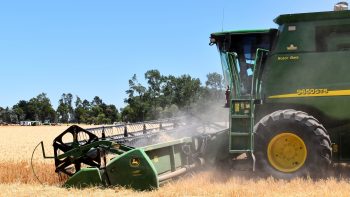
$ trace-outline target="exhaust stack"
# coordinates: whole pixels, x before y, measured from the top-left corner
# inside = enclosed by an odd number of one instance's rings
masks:
[[[334,11],[339,11],[348,10],[348,3],[346,2],[341,2],[337,3],[334,7]]]

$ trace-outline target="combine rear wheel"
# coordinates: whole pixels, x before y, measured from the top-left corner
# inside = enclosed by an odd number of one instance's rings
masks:
[[[255,152],[257,164],[257,168],[277,178],[282,178],[289,179],[289,178],[305,176],[309,175],[315,177],[322,176],[328,167],[331,161],[331,142],[326,130],[315,118],[303,112],[290,109],[289,110],[277,111],[270,114],[261,119],[256,125],[254,129],[255,135]]]

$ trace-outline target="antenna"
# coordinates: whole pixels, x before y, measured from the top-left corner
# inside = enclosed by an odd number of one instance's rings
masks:
[[[224,21],[225,13],[225,9],[223,6],[222,20],[222,30],[221,30],[223,33],[224,29],[223,31],[224,27]]]

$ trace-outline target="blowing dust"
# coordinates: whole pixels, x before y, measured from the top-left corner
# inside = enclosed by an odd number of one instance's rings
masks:
[[[142,147],[171,141],[187,137],[191,137],[218,132],[228,128],[228,123],[229,109],[224,107],[222,102],[209,102],[209,101],[204,104],[202,103],[195,103],[186,111],[180,111],[174,116],[179,117],[183,117],[179,127],[174,128],[163,132],[158,132],[156,131],[153,136],[152,130],[148,136],[132,140],[124,143],[127,145],[135,147]]]

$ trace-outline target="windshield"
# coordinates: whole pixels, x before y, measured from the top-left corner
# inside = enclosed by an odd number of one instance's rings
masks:
[[[224,83],[225,87],[230,86],[233,82],[231,78],[230,68],[228,62],[228,58],[226,52],[220,52],[220,56],[221,62],[223,73]]]
[[[251,94],[252,82],[253,75],[254,69],[255,64],[256,52],[258,48],[270,50],[271,42],[271,37],[270,33],[251,34],[247,33],[248,34],[243,34],[223,35],[219,37],[216,37],[216,42],[220,55],[224,78],[225,80],[225,84],[231,86],[234,90],[233,95],[238,95],[243,96]]]

